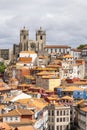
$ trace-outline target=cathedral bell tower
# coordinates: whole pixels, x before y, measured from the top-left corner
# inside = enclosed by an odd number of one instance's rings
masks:
[[[29,34],[27,29],[25,29],[25,26],[20,32],[20,51],[27,51],[28,49],[28,44]]]
[[[36,31],[36,40],[38,43],[38,49],[37,47],[38,51],[43,51],[46,44],[46,32],[43,30],[42,30],[41,26],[40,29]]]

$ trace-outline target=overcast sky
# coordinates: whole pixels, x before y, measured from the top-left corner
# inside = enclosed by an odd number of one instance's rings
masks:
[[[70,46],[72,47],[76,47],[80,44],[87,44],[87,0],[0,0],[0,48],[12,48],[12,45],[15,43],[19,44],[20,39],[19,34],[20,36],[20,31],[24,26],[29,29],[29,39],[35,40],[35,34],[36,30],[38,30],[40,26],[45,30],[46,30],[47,38],[47,44],[56,44],[60,45],[61,44],[65,45],[65,44]]]

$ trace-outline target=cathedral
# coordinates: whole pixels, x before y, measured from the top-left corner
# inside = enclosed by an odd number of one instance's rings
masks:
[[[56,53],[57,54],[67,54],[67,53],[69,54],[71,50],[71,47],[70,47],[66,45],[46,45],[46,33],[40,26],[40,29],[36,31],[36,39],[34,40],[30,40],[29,34],[29,30],[24,27],[21,31],[20,29],[20,40],[19,44],[14,44],[13,47],[13,55],[17,57],[20,52],[23,51],[34,51],[39,55],[44,55]]]
[[[44,48],[46,44],[46,32],[43,30],[42,30],[41,26],[40,29],[36,31],[36,40],[34,41],[35,40],[30,40],[29,37],[29,31],[24,27],[20,32],[20,41],[19,45],[20,51],[28,51],[43,52],[44,50]]]

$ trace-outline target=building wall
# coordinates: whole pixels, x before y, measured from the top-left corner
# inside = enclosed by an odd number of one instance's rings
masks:
[[[84,112],[82,112],[78,111],[78,130],[87,130],[87,114]]]
[[[9,60],[9,49],[0,49],[0,58],[3,58],[5,60]]]
[[[13,117],[3,117],[3,122],[20,122],[20,117],[16,116],[18,117],[15,116]]]
[[[58,86],[60,86],[61,82],[61,80],[59,79],[49,79],[49,90],[55,91],[54,90],[54,88]]]
[[[32,59],[32,64],[34,62],[37,57],[37,54],[35,52],[33,55],[31,51],[30,53],[25,51],[25,53],[22,53],[22,51],[19,55],[19,57],[31,57]]]
[[[57,78],[44,78],[41,76],[37,76],[36,79],[36,86],[39,86],[47,90],[52,90],[53,91],[55,87],[59,86],[61,84],[61,80]]]

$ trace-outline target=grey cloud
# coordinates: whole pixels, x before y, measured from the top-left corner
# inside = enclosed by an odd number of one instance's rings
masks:
[[[19,38],[20,28],[21,30],[23,26],[25,26],[29,29],[30,33],[30,39],[35,39],[35,32],[41,25],[42,27],[42,28],[46,30],[47,34],[47,43],[50,44],[68,44],[73,47],[78,45],[82,43],[87,43],[87,27],[86,29],[87,23],[87,1],[85,0],[53,0],[55,1],[47,0],[42,1],[40,0],[31,0],[33,1],[25,0],[0,0],[0,43],[1,43],[6,46],[7,44],[11,46],[15,41],[15,43],[19,43]],[[0,48],[2,47],[0,44]]]

